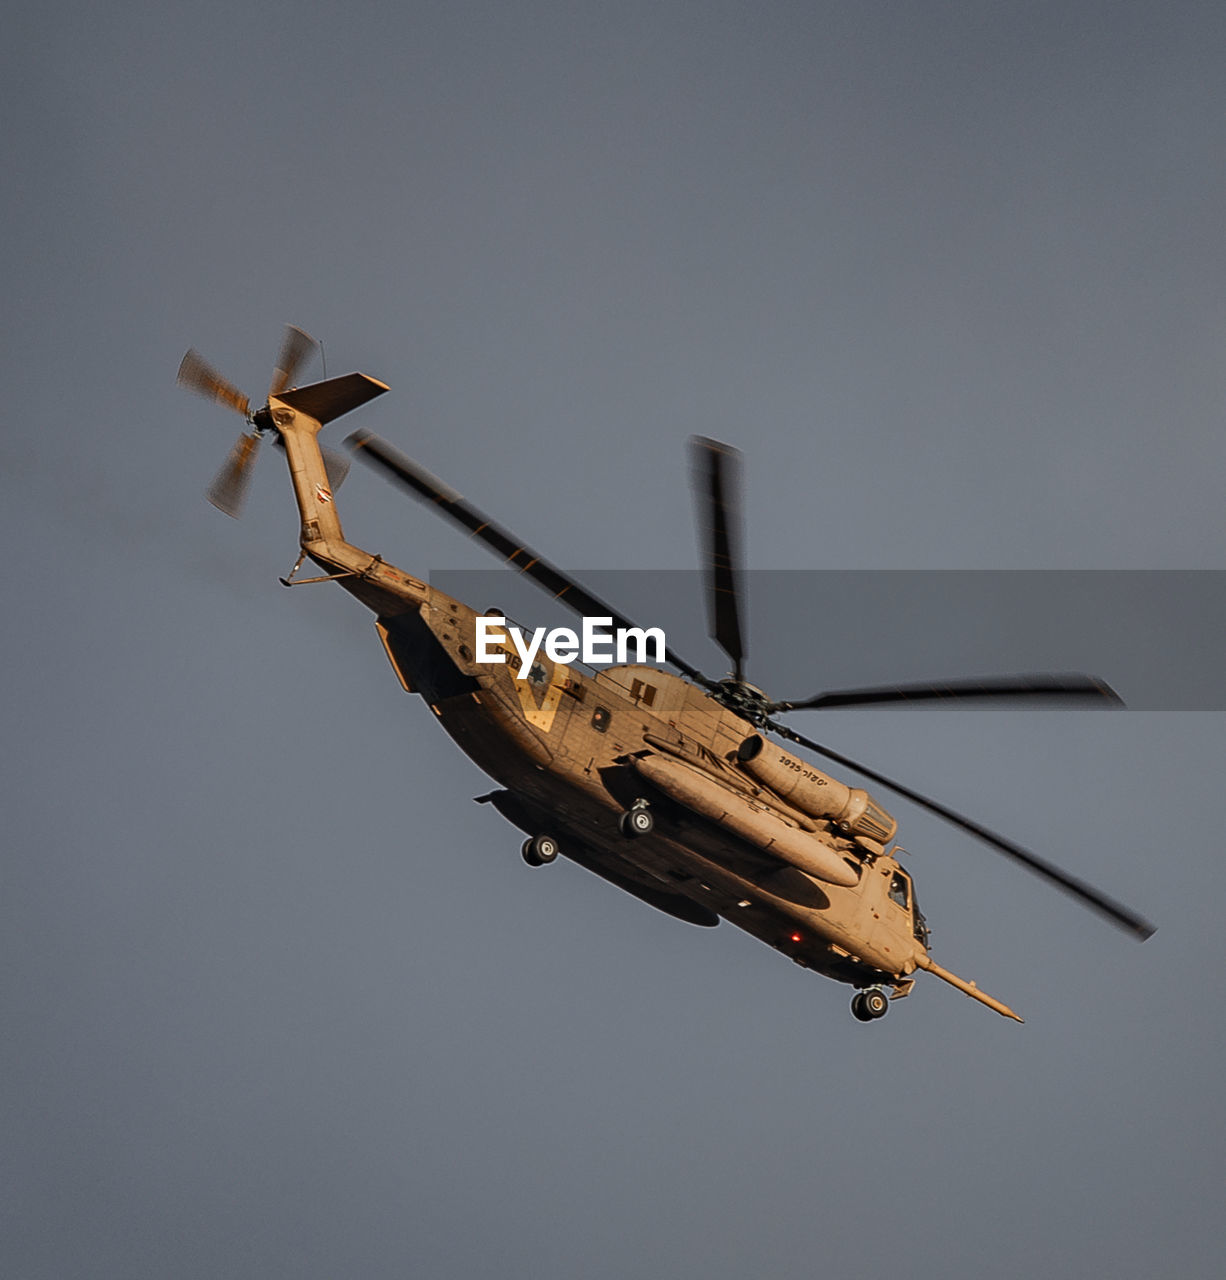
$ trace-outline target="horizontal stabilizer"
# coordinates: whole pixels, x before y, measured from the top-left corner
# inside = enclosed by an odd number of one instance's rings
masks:
[[[387,385],[366,375],[357,372],[285,392],[276,397],[295,411],[311,418],[323,425],[366,403],[389,389]]]

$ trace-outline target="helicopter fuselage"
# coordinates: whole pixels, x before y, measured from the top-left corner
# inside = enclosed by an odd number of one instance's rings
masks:
[[[755,728],[686,680],[652,666],[624,665],[590,674],[539,654],[525,679],[517,678],[514,665],[477,664],[473,640],[479,614],[463,603],[429,587],[412,614],[378,620],[380,638],[404,689],[421,693],[442,726],[478,766],[506,789],[482,798],[528,834],[554,836],[563,854],[677,916],[697,924],[728,920],[805,966],[860,986],[903,978],[915,969],[922,946],[917,936],[909,878],[893,857],[845,838],[828,822],[814,821],[759,784],[737,765],[737,749]],[[820,880],[774,850],[782,828],[793,835],[790,845],[836,868]],[[626,834],[621,817],[637,807],[652,813],[652,828],[642,835]]]

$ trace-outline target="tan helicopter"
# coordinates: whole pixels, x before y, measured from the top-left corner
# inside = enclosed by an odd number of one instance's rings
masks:
[[[320,428],[389,389],[359,372],[294,389],[291,384],[316,345],[304,332],[290,326],[265,405],[253,412],[247,398],[190,350],[178,371],[180,383],[243,414],[249,424],[208,493],[211,502],[233,517],[240,512],[260,440],[269,433],[285,450],[301,519],[300,556],[284,585],[334,581],[372,610],[378,635],[403,690],[420,694],[445,731],[501,788],[479,797],[526,834],[521,856],[536,868],[563,855],[652,906],[694,925],[713,926],[725,919],[807,968],[856,988],[851,1011],[863,1023],[884,1017],[891,999],[910,994],[915,970],[926,970],[1003,1016],[1022,1021],[1010,1008],[934,962],[911,877],[892,854],[897,821],[864,791],[844,785],[765,736],[769,732],[831,759],[945,819],[1045,878],[1143,941],[1154,927],[1130,910],[1012,841],[778,723],[777,714],[808,708],[948,700],[1045,700],[1119,705],[1116,694],[1100,681],[1081,675],[1032,676],[828,693],[795,702],[774,702],[746,680],[737,591],[739,455],[726,444],[694,438],[697,498],[704,513],[710,633],[733,663],[730,676],[714,682],[661,644],[657,657],[683,674],[679,676],[641,660],[651,638],[379,438],[362,431],[348,440],[358,455],[444,514],[586,620],[638,647],[640,660],[584,674],[573,663],[566,639],[529,655],[504,619],[477,611],[345,540],[333,498],[348,462],[318,445]],[[307,557],[323,570],[322,577],[295,578]]]

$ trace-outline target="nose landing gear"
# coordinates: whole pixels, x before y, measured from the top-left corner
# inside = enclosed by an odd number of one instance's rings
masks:
[[[889,1008],[889,1000],[885,992],[880,988],[870,988],[856,993],[851,1002],[851,1012],[856,1019],[862,1022],[870,1022],[884,1017]]]

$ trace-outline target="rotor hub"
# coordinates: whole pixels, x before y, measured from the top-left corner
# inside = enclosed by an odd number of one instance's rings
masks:
[[[737,714],[757,728],[765,728],[773,705],[761,689],[729,675],[712,688],[712,696],[723,706]]]

